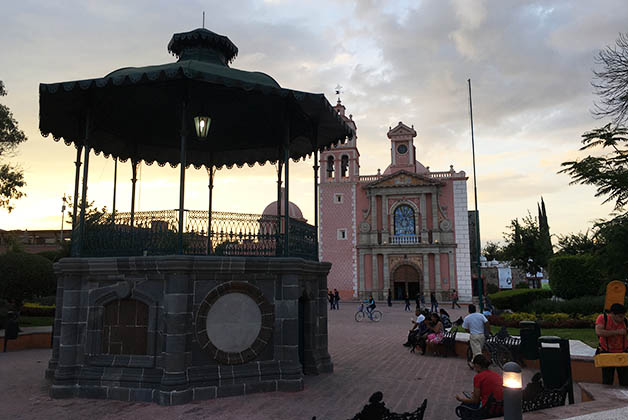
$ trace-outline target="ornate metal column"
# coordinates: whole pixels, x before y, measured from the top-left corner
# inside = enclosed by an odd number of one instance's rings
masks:
[[[114,172],[113,189],[113,193],[112,214],[112,223],[115,223],[116,203],[117,182],[117,158],[114,157]]]
[[[81,211],[79,225],[80,229],[79,234],[79,239],[75,249],[75,255],[80,256],[81,254],[83,242],[85,234],[85,218],[87,198],[88,172],[90,148],[89,143],[89,137],[91,118],[89,110],[85,118],[85,138],[84,142],[85,146],[84,157],[83,178],[82,182],[81,205]]]
[[[186,154],[186,139],[187,135],[186,118],[186,105],[184,101],[182,105],[181,125],[180,140],[181,138],[180,151],[180,188],[179,201],[178,242],[178,248],[179,254],[183,254],[183,241],[184,219],[184,206],[185,184]]]
[[[284,176],[285,180],[284,197],[284,240],[284,256],[288,256],[289,254],[290,221],[289,212],[289,164],[290,154],[289,145],[285,143],[284,148]]]
[[[132,180],[131,178],[132,186],[131,208],[130,215],[130,225],[132,229],[134,226],[135,202],[137,175],[137,169],[138,163],[135,159],[131,159],[132,169]]]
[[[207,242],[207,255],[210,255],[212,252],[212,240],[211,236],[213,232],[211,227],[212,225],[212,208],[213,188],[214,176],[215,172],[215,168],[211,162],[210,166],[207,170],[209,175],[209,182],[208,186],[209,190],[208,219],[208,226],[207,233],[208,237]]]
[[[83,145],[77,145],[77,152],[75,164],[75,181],[73,202],[72,213],[72,240],[77,242],[78,236],[74,234],[77,227],[78,227],[76,223],[78,212],[78,203],[80,178],[81,156]]]

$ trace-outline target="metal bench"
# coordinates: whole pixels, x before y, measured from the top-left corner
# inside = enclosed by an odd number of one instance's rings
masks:
[[[450,353],[454,355],[456,354],[455,348],[456,344],[456,339],[457,329],[453,329],[453,332],[451,329],[443,334],[443,338],[441,342],[437,344],[428,343],[428,351],[434,352],[432,353],[438,356],[447,357]]]
[[[546,389],[543,384],[542,378],[540,373],[536,373],[533,377],[531,381],[523,391],[522,408],[522,412],[528,412],[561,406],[565,405],[567,395],[569,387],[569,383],[567,381],[561,388],[555,389]]]
[[[503,401],[497,401],[492,394],[488,397],[487,402],[484,406],[477,408],[472,408],[464,405],[460,405],[456,408],[455,412],[458,417],[464,420],[477,420],[503,416]]]

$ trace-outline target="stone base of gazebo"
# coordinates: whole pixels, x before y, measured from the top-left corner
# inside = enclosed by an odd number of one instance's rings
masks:
[[[179,404],[191,401],[259,392],[303,390],[303,373],[315,374],[332,371],[333,367],[327,348],[327,274],[331,265],[294,258],[165,256],[161,257],[65,258],[55,265],[58,282],[52,357],[45,375],[52,381],[51,396],[56,398],[73,397],[104,398],[132,401],[150,401],[165,405]]]

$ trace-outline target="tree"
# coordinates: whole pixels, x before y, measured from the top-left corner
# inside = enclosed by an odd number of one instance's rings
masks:
[[[596,92],[600,99],[595,105],[594,115],[598,117],[612,117],[614,125],[624,125],[628,119],[628,35],[620,33],[614,47],[608,46],[599,52],[595,60],[596,64],[600,65],[602,69],[598,71],[594,71],[595,78],[592,84]]]
[[[558,238],[557,251],[556,255],[572,255],[593,254],[601,247],[595,237],[595,232],[589,236],[589,229],[585,232],[573,233],[566,235],[559,235]]]
[[[542,267],[547,268],[549,260],[553,254],[551,240],[549,234],[549,227],[544,202],[541,200],[541,204],[537,206],[539,210],[539,218],[534,218],[529,212],[520,222],[519,219],[514,219],[508,227],[510,231],[504,233],[505,245],[502,249],[503,255],[503,259],[510,261],[513,266],[524,269],[530,273],[537,273]]]
[[[2,160],[14,155],[16,149],[19,144],[27,140],[26,136],[20,129],[9,108],[0,103],[0,208],[6,208],[10,213],[13,208],[10,200],[17,200],[25,195],[20,189],[26,185],[22,170],[16,167],[6,163],[2,163]],[[3,81],[0,81],[0,96],[6,96],[6,92]]]
[[[498,260],[498,261],[503,260],[503,256],[504,252],[502,248],[499,244],[491,241],[487,241],[482,253],[487,259],[487,261]]]
[[[581,151],[601,146],[603,150],[609,148],[611,152],[601,156],[588,156],[581,160],[564,162],[560,165],[564,167],[559,173],[568,173],[572,178],[571,184],[581,184],[597,186],[596,197],[605,196],[604,203],[614,201],[616,211],[622,211],[628,200],[628,130],[623,127],[613,127],[610,123],[603,127],[582,134],[582,144]]]

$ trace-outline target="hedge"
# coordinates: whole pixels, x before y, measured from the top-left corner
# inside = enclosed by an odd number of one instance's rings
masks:
[[[33,298],[37,296],[46,296],[55,293],[56,289],[56,278],[53,271],[52,262],[41,256],[37,255],[19,252],[10,252],[0,255],[0,294],[3,298],[14,302],[18,304],[27,299]]]
[[[27,303],[22,306],[20,312],[20,316],[46,317],[55,317],[55,306],[42,305],[38,304],[31,303]]]
[[[550,287],[556,296],[566,299],[571,299],[579,297],[597,294],[604,280],[600,271],[597,266],[597,260],[594,256],[588,255],[567,255],[551,258],[548,265]]]
[[[553,313],[582,314],[598,314],[602,313],[604,306],[605,296],[586,296],[568,300],[541,299],[533,302],[528,305],[524,309],[525,312],[540,314],[543,313]]]
[[[543,314],[539,315],[519,312],[519,313],[497,315],[490,315],[488,318],[490,325],[503,326],[514,328],[520,328],[520,321],[534,321],[538,323],[541,328],[585,329],[594,328],[597,315],[583,315],[573,316],[565,313]]]
[[[552,296],[552,291],[544,289],[514,289],[512,290],[502,291],[488,296],[493,306],[500,309],[509,309],[516,312],[524,310],[527,305],[538,299],[548,298]]]

